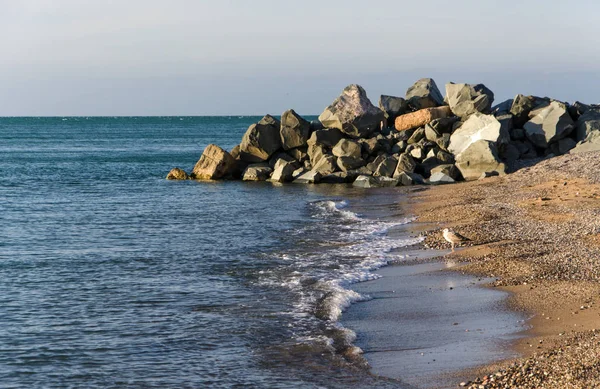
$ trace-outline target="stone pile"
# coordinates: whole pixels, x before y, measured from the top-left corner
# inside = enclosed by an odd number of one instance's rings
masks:
[[[204,180],[227,179],[304,183],[350,183],[364,188],[430,183],[439,184],[503,174],[519,160],[548,157],[569,153],[600,150],[600,105],[570,104],[547,98],[519,95],[493,107],[494,93],[484,85],[447,83],[445,99],[433,79],[426,78],[418,81],[408,89],[405,97],[381,96],[378,108],[372,104],[363,88],[358,85],[349,85],[321,114],[318,121],[309,122],[292,110],[283,113],[280,120],[269,115],[249,127],[238,146],[228,152],[213,144],[207,147],[189,176],[177,167],[168,174],[167,179],[195,179]]]

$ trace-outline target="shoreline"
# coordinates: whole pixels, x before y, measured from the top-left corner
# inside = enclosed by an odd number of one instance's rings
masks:
[[[525,337],[515,342],[513,349],[523,357],[501,361],[461,372],[456,377],[455,386],[462,382],[468,387],[480,388],[511,387],[535,388],[541,385],[548,388],[575,387],[591,387],[600,383],[600,366],[595,362],[600,354],[600,307],[600,273],[596,267],[600,238],[594,218],[600,208],[600,172],[596,173],[593,168],[598,152],[554,158],[507,176],[432,188],[410,197],[409,206],[420,222],[438,224],[439,228],[428,229],[423,246],[430,248],[446,247],[439,229],[450,226],[474,240],[473,245],[444,257],[464,263],[459,269],[449,270],[494,279],[488,287],[511,293],[506,305],[514,311],[528,315]]]

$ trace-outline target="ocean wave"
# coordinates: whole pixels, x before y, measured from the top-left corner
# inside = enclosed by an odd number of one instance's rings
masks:
[[[369,219],[349,210],[349,202],[345,200],[322,200],[307,203],[309,217],[317,221],[286,232],[288,236],[299,237],[295,245],[283,251],[271,254],[278,265],[260,272],[258,279],[259,286],[282,289],[293,296],[289,311],[280,314],[293,318],[294,338],[296,342],[318,342],[321,348],[324,337],[329,339],[336,353],[347,359],[353,359],[363,351],[353,344],[356,335],[349,329],[343,327],[339,322],[344,311],[353,303],[369,300],[370,296],[362,295],[351,289],[352,284],[373,280],[380,278],[374,271],[393,262],[398,262],[408,258],[400,249],[419,243],[422,239],[391,232],[413,221],[413,218],[403,218],[391,221],[385,220]]]

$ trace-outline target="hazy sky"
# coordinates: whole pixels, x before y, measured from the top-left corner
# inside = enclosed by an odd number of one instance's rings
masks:
[[[292,107],[302,114],[319,114],[347,84],[360,83],[376,105],[379,94],[402,95],[417,78],[433,76],[443,93],[446,81],[483,83],[495,92],[497,103],[518,93],[542,95],[569,101],[600,102],[600,2],[594,0],[562,1],[435,0],[415,1],[389,0],[367,1],[351,0],[163,0],[0,0],[0,115],[168,115],[277,114]]]

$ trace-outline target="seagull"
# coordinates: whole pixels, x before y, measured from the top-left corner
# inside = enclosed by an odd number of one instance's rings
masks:
[[[443,231],[443,235],[444,239],[450,243],[451,243],[452,247],[452,252],[456,251],[454,249],[456,244],[460,244],[462,242],[469,241],[471,240],[447,228],[446,227]]]

